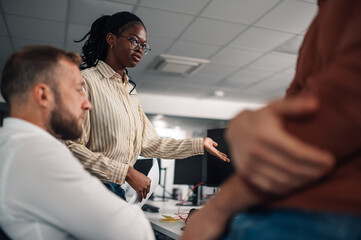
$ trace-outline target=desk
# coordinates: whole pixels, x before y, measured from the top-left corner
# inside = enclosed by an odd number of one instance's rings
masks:
[[[159,212],[157,213],[148,212],[144,212],[146,216],[149,220],[153,229],[173,239],[177,239],[181,236],[183,231],[180,229],[185,226],[185,225],[184,221],[174,222],[160,222],[159,219],[163,219],[162,214],[172,216],[179,212],[178,211],[179,206],[176,206],[177,201],[173,200],[169,200],[165,202],[149,201],[147,201],[147,204],[154,206],[159,207]],[[180,212],[188,211],[192,208],[196,208],[194,207],[188,207],[190,206],[183,207],[183,205],[180,209]],[[195,207],[198,208],[200,207]]]

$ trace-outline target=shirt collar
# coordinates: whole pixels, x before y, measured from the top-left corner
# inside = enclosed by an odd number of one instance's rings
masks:
[[[115,77],[115,79],[121,79],[121,76],[111,68],[108,64],[101,60],[99,60],[96,66],[96,68],[105,78],[110,79],[113,77]],[[126,81],[127,83],[129,79],[127,75],[126,76]]]
[[[37,133],[49,136],[53,138],[55,137],[43,129],[36,125],[27,121],[17,118],[12,117],[8,117],[4,119],[3,124],[3,128],[10,128],[14,129],[19,130],[30,132]]]

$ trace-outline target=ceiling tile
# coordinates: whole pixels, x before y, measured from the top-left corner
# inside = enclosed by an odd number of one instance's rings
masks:
[[[175,37],[179,36],[184,29],[189,25],[193,18],[192,16],[159,10],[142,7],[139,7],[136,11],[137,16],[139,16],[145,24],[148,33],[156,35],[171,37]]]
[[[169,85],[172,87],[175,85],[179,84],[184,81],[185,77],[178,75],[174,75],[165,73],[161,73],[150,71],[146,71],[148,72],[139,72],[134,74],[130,73],[131,78],[132,76],[133,81],[137,83],[142,84],[145,82],[150,83],[160,83],[165,85]]]
[[[240,89],[244,87],[248,87],[249,85],[254,84],[259,81],[272,75],[274,72],[255,69],[247,68],[243,68],[245,69],[242,69],[238,72],[224,81],[222,84],[223,85],[230,88],[235,87],[239,87]]]
[[[137,92],[140,93],[148,93],[164,95],[165,94],[173,87],[171,84],[165,84],[161,82],[147,81],[149,80],[145,81],[144,81],[138,84],[137,85]]]
[[[200,42],[223,45],[227,43],[233,38],[246,28],[246,26],[238,24],[231,23],[208,19],[202,18],[197,18],[187,30],[182,34],[181,39],[198,41]]]
[[[292,80],[293,75],[286,73],[281,73],[273,76],[250,87],[245,90],[250,91],[261,91],[267,93],[272,93],[287,89],[290,84]]]
[[[67,39],[66,48],[67,51],[72,51],[76,52],[81,53],[81,49],[84,44],[86,40],[86,39],[81,42],[77,43],[74,42],[74,40],[78,40],[82,39],[85,35],[90,29],[90,27],[82,25],[69,24],[68,27]]]
[[[295,75],[295,65],[292,65],[292,66],[284,70],[284,73],[287,73],[293,76]]]
[[[47,42],[48,41],[34,40],[18,39],[14,38],[13,40],[16,51],[17,50],[21,49],[23,47],[31,45],[50,45],[58,48],[63,49],[63,48],[62,44]]]
[[[238,68],[238,67],[227,65],[219,64],[211,62],[206,65],[201,69],[199,70],[198,74],[201,74],[218,76],[220,79],[221,80],[222,78],[234,73]]]
[[[179,40],[166,52],[173,55],[174,55],[190,57],[199,58],[203,58],[207,59],[208,58],[220,48],[221,47],[213,45],[207,44],[202,44],[200,43],[183,40]]]
[[[207,92],[206,88],[199,86],[177,86],[172,88],[166,93],[172,96],[177,96],[190,97],[197,98],[205,95]]]
[[[253,102],[260,102],[267,103],[270,101],[281,98],[279,97],[281,96],[276,96],[275,91],[273,91],[270,89],[260,89],[256,88],[250,89],[252,88],[248,88],[245,90],[240,92],[240,97],[241,95],[243,99],[246,99]]]
[[[65,28],[65,24],[60,22],[48,21],[35,19],[31,18],[14,16],[10,15],[7,15],[8,24],[11,32],[11,36],[15,38],[19,38],[31,40],[45,41],[53,43],[62,44],[64,41]]]
[[[299,0],[301,1],[310,2],[316,4],[317,4],[318,0]]]
[[[8,36],[7,29],[6,31],[6,26],[4,20],[4,15],[0,14],[0,36]]]
[[[295,64],[296,60],[296,56],[290,55],[284,55],[272,53],[270,53],[248,66],[250,67],[260,69],[277,72],[289,67]]]
[[[267,80],[262,81],[261,83],[265,85],[270,85],[287,86],[285,87],[289,86],[289,85],[293,79],[294,75],[291,73],[285,72],[280,73],[276,74],[271,77],[266,79]]]
[[[159,54],[164,53],[164,52],[171,44],[174,40],[175,39],[169,38],[161,37],[153,35],[148,35],[147,40],[148,42],[151,46],[152,51],[145,56],[144,56],[138,65],[134,68],[129,69],[130,72],[135,73],[139,73],[148,69],[156,60],[159,55]]]
[[[117,2],[129,4],[137,4],[139,0],[102,0],[104,1]]]
[[[211,96],[206,98],[209,99],[216,100],[229,101],[238,101],[256,103],[263,103],[269,98],[265,98],[263,94],[258,93],[254,93],[239,91],[224,91],[225,93],[223,97],[221,98],[215,96],[211,93],[208,95]]]
[[[246,89],[245,92],[246,90],[248,94],[257,94],[264,95],[264,99],[267,100],[273,100],[277,98],[278,98],[282,97],[278,95],[282,94],[280,93],[281,89],[284,90],[285,88],[284,86],[266,85],[262,84],[258,84]]]
[[[213,62],[218,63],[241,67],[251,62],[257,58],[263,55],[263,53],[262,52],[258,52],[250,51],[227,47],[222,50],[215,55],[212,59]]]
[[[280,45],[295,35],[293,34],[276,31],[271,30],[252,27],[247,30],[232,42],[231,41],[230,46],[237,47],[245,49],[256,50],[268,51]]]
[[[140,3],[140,5],[149,7],[178,12],[190,14],[194,15],[200,12],[204,7],[207,4],[208,0],[196,0],[198,1],[190,0],[181,0],[183,1],[175,0],[145,0]]]
[[[212,86],[220,81],[220,79],[218,76],[203,74],[199,74],[197,73],[196,75],[190,76],[183,80],[187,84],[202,86],[205,88],[211,87]]]
[[[256,23],[256,25],[268,28],[282,30],[291,32],[296,33],[300,33],[306,29],[309,25],[315,15],[317,11],[317,6],[314,4],[306,2],[291,0],[284,1],[265,16],[261,20]]]
[[[111,15],[118,12],[123,11],[127,11],[131,12],[135,6],[131,5],[119,3],[105,1],[89,0],[71,0],[70,3],[69,23],[84,25],[88,26],[90,28],[91,25],[95,20],[103,15]]]
[[[286,53],[293,54],[298,54],[298,52],[304,38],[304,35],[296,35],[296,36],[290,39],[281,45],[277,47],[274,51]]]
[[[250,24],[259,18],[267,11],[272,8],[275,4],[279,2],[279,0],[213,0],[210,5],[206,8],[202,14],[203,16],[240,23],[246,24]]]
[[[52,20],[61,21],[65,21],[66,18],[67,6],[68,1],[50,0],[6,0],[2,1],[5,13],[8,14],[13,14],[27,17],[31,17]]]

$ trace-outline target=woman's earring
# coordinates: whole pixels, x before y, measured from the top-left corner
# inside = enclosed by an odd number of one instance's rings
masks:
[[[112,44],[111,46],[112,50],[114,47]]]

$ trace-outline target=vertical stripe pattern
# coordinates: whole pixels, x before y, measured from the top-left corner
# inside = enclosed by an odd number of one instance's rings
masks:
[[[114,182],[120,184],[124,183],[129,166],[133,166],[139,155],[146,157],[172,158],[184,158],[199,154],[203,154],[203,138],[178,140],[171,138],[164,138],[159,136],[141,108],[135,89],[130,96],[129,92],[134,87],[127,81],[123,83],[119,74],[114,71],[111,67],[104,62],[100,61],[97,66],[83,70],[82,73],[85,81],[85,85],[84,89],[93,107],[87,114],[83,124],[83,133],[81,138],[75,141],[65,141],[65,143],[72,152],[83,164],[85,168],[104,182]]]

